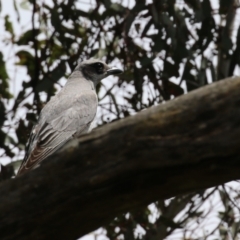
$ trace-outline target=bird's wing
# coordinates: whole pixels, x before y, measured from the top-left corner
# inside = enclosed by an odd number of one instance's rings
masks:
[[[56,98],[53,102],[46,105],[46,109],[42,111],[39,122],[33,129],[30,136],[26,153],[25,157],[19,170],[18,175],[33,168],[37,166],[41,161],[54,152],[68,141],[75,133],[79,134],[87,130],[89,126],[95,117],[97,108],[97,97],[95,91],[86,91],[75,96],[71,96],[70,99],[66,99],[66,104],[65,101],[57,102]],[[61,111],[58,111],[60,107]]]

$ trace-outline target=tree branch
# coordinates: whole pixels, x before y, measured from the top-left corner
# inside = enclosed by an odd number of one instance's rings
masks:
[[[240,78],[236,77],[207,86],[176,99],[144,111],[136,115],[105,126],[97,129],[92,133],[81,138],[70,142],[64,148],[44,162],[41,167],[18,178],[3,182],[0,186],[0,194],[1,198],[0,207],[0,240],[43,239],[73,240],[101,226],[106,224],[118,214],[150,203],[154,201],[217,185],[240,177],[240,159],[239,155],[240,137]]]

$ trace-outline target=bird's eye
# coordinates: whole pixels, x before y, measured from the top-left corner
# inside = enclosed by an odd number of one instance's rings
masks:
[[[103,73],[104,67],[102,63],[96,63],[95,65],[96,73],[98,74],[102,74]]]

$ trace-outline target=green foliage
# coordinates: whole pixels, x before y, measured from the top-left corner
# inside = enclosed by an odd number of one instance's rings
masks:
[[[12,24],[10,20],[9,19],[9,15],[6,15],[5,18],[5,30],[8,32],[14,37],[14,32]]]
[[[13,96],[9,93],[9,81],[8,83],[9,78],[6,70],[5,63],[3,57],[3,55],[0,51],[0,97],[2,98],[9,99]]]
[[[20,160],[23,154],[22,150],[32,126],[37,120],[39,112],[44,105],[56,92],[59,87],[78,61],[94,57],[102,58],[108,62],[114,62],[122,66],[124,72],[119,79],[113,79],[107,84],[103,82],[98,89],[100,100],[100,114],[97,119],[99,125],[125,117],[149,107],[171,99],[222,78],[233,75],[235,70],[240,66],[240,28],[236,28],[237,35],[235,40],[232,28],[235,14],[234,1],[220,0],[219,10],[210,0],[187,0],[178,2],[173,0],[155,0],[149,4],[144,1],[131,2],[134,6],[130,7],[120,1],[102,0],[84,5],[75,0],[53,1],[49,6],[47,1],[34,0],[23,0],[19,2],[14,0],[12,2],[19,25],[27,10],[31,14],[30,25],[24,26],[20,35],[15,32],[17,27],[13,25],[12,16],[4,16],[4,25],[7,37],[3,40],[6,45],[14,48],[15,66],[17,71],[24,68],[28,75],[19,80],[21,87],[16,93],[10,93],[9,88],[12,76],[6,66],[5,51],[0,52],[0,148],[2,152],[0,156],[5,159]],[[158,214],[154,221],[150,221],[153,211],[146,207],[127,214],[123,214],[112,221],[110,225],[106,226],[107,237],[111,239],[161,239],[170,238],[178,230],[182,231],[182,239],[191,238],[192,229],[189,223],[193,221],[200,224],[206,215],[201,207],[220,189],[216,188],[205,192],[178,197],[165,201],[159,201],[153,205]],[[219,223],[214,231],[208,234],[198,233],[205,239],[217,233],[218,239],[226,239],[226,235],[231,235],[235,240],[239,235],[239,220],[233,217],[234,213],[238,210],[227,197],[229,190],[221,188],[219,192],[224,210],[219,215]],[[13,176],[13,168],[19,167],[19,161],[15,161],[3,167],[0,176],[0,181]],[[136,234],[139,225],[145,232],[140,235]],[[0,12],[1,4],[7,4],[0,1]]]

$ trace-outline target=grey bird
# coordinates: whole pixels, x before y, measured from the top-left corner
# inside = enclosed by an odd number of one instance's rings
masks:
[[[91,131],[93,121],[97,112],[98,100],[96,92],[96,85],[103,79],[110,75],[122,73],[122,70],[115,67],[110,67],[101,60],[93,59],[80,62],[70,76],[66,84],[57,95],[50,100],[41,111],[38,122],[32,129],[29,140],[27,144],[26,153],[23,161],[18,171],[18,175],[22,174],[38,166],[40,162],[53,153],[71,139],[85,133]]]

